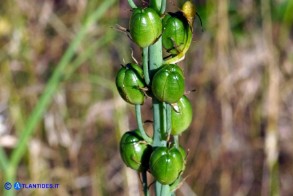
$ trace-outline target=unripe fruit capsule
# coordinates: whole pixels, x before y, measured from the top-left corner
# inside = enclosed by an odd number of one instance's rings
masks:
[[[117,74],[116,79],[116,86],[121,97],[127,102],[131,104],[143,104],[145,96],[143,91],[140,89],[146,86],[145,85],[143,77],[143,70],[136,64],[132,64],[130,63],[125,66],[121,68]]]
[[[150,170],[153,176],[154,176],[156,180],[165,185],[173,183],[178,177],[184,168],[184,159],[180,151],[174,147],[170,148],[164,147],[159,147],[155,149],[151,155],[150,160]]]
[[[176,103],[183,95],[185,86],[183,74],[182,70],[176,65],[174,64],[166,64],[168,65],[163,65],[155,74],[153,77],[152,82],[152,92],[153,94],[158,100],[169,103]]]
[[[192,121],[192,106],[189,100],[186,96],[182,96],[179,100],[176,105],[177,109],[172,109],[171,116],[172,125],[171,134],[174,135],[179,135],[189,127]]]
[[[151,8],[135,8],[130,19],[129,30],[130,28],[130,34],[134,42],[139,46],[143,48],[148,46],[154,43],[161,34],[162,32],[162,23],[160,17],[157,13],[156,11]]]
[[[163,33],[162,37],[163,47],[171,54],[171,58],[167,58],[164,62],[170,64],[175,63],[182,61],[185,57],[185,55],[189,48],[192,42],[193,33],[193,23],[196,13],[194,4],[190,1],[186,1],[183,6],[181,11],[174,13],[168,13],[163,20]]]
[[[191,41],[190,37],[192,37],[192,29],[189,24],[182,12],[178,12],[176,13],[169,13],[165,16],[163,20],[163,24],[164,30],[163,29],[162,39],[163,47],[171,54],[175,55],[181,52],[186,48],[184,47],[189,47]]]
[[[122,137],[120,143],[120,154],[122,159],[127,166],[137,171],[144,171],[148,169],[148,166],[150,155],[152,151],[152,147],[143,140],[138,129],[133,131],[130,131],[125,133]]]

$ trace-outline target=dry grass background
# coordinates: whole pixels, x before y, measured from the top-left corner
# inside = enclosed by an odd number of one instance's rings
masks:
[[[178,195],[261,195],[280,195],[285,196],[293,195],[293,49],[292,37],[293,7],[290,0],[252,0],[230,1],[201,0],[196,2],[203,20],[204,32],[201,32],[198,20],[193,43],[185,61],[179,64],[184,70],[188,89],[197,89],[189,95],[193,105],[194,115],[192,126],[180,138],[182,145],[189,150],[187,166],[185,173],[186,181],[178,191]],[[134,109],[123,101],[117,94],[114,82],[115,75],[121,63],[131,61],[131,48],[135,49],[135,56],[139,59],[140,53],[125,35],[112,29],[117,24],[127,26],[129,15],[129,8],[125,0],[115,3],[98,22],[91,26],[86,37],[79,46],[71,63],[76,66],[75,60],[81,55],[91,54],[74,69],[69,66],[64,72],[60,86],[37,126],[27,145],[27,151],[17,170],[17,181],[24,183],[59,183],[61,188],[52,190],[21,190],[18,195],[136,195],[140,187],[135,173],[126,168],[121,161],[118,149],[118,143],[122,133],[135,128]],[[78,32],[86,16],[100,6],[104,2],[99,0],[40,0],[1,0],[0,14],[0,147],[10,156],[26,123],[63,54]],[[177,6],[176,1],[167,1],[171,9]],[[95,45],[96,41],[107,39],[101,47]],[[150,106],[144,106],[144,118],[150,111]],[[0,169],[0,182],[4,182],[4,172]]]

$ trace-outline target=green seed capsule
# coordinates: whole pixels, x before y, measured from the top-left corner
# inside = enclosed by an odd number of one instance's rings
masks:
[[[122,159],[127,166],[137,171],[143,171],[148,169],[148,165],[150,156],[152,151],[152,147],[143,140],[138,129],[133,131],[130,131],[125,133],[122,137],[120,143],[120,154]]]
[[[181,181],[182,181],[180,177],[179,179],[179,176],[181,176],[185,169],[186,163],[186,159],[187,155],[185,149],[181,146],[180,146],[177,148],[181,154],[184,161],[183,167],[181,172],[180,173],[178,177],[175,181],[169,185],[170,187],[170,191],[173,192],[180,187]]]
[[[150,170],[155,179],[160,182],[160,183],[165,185],[173,183],[178,177],[182,171],[184,167],[184,160],[179,150],[174,147],[170,148],[164,147],[157,147],[151,155],[150,160]]]
[[[183,6],[181,11],[174,13],[169,13],[163,21],[163,25],[164,29],[162,37],[163,43],[164,48],[171,54],[171,58],[164,59],[166,64],[171,64],[179,62],[185,58],[185,55],[189,48],[192,42],[193,32],[193,23],[196,12],[194,4],[190,1],[186,1]]]
[[[158,100],[163,101],[169,103],[175,103],[183,96],[185,87],[183,73],[182,71],[177,65],[173,64],[166,64],[168,65],[163,65],[155,74],[153,77],[152,82],[152,92],[153,94]]]
[[[186,159],[187,155],[185,150],[180,144],[177,148],[179,152],[180,152],[183,159],[184,161]],[[172,148],[176,148],[175,144],[173,143],[169,146]]]
[[[133,8],[133,13],[130,19],[130,24],[129,28],[130,30],[130,34],[133,40],[138,46],[142,47],[146,47],[154,43],[161,34],[162,32],[162,23],[160,17],[157,13],[156,11],[151,8],[135,8],[134,10]]]
[[[176,112],[174,108],[172,109],[171,116],[172,125],[171,134],[174,135],[179,135],[189,127],[192,121],[192,106],[189,100],[186,96],[182,96],[177,103],[176,108],[177,106]]]
[[[184,16],[182,12],[179,12],[175,13],[170,13],[165,16],[163,20],[163,24],[164,30],[162,34],[162,40],[163,46],[170,54],[175,55],[181,52],[186,48],[184,47],[189,47],[192,39],[188,39],[193,36],[192,35],[192,30],[187,20]]]
[[[146,86],[145,85],[143,78],[143,71],[138,65],[129,63],[126,66],[121,68],[117,74],[116,79],[116,86],[121,97],[127,102],[131,104],[143,104],[145,96],[143,91],[141,89]]]
[[[182,146],[178,145],[180,146],[177,148],[181,154],[184,161],[183,168],[182,169],[182,173],[185,169],[185,166],[186,162],[187,154],[185,150]]]

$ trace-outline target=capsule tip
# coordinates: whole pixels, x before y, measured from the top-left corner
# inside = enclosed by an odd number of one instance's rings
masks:
[[[194,4],[190,1],[186,1],[183,5],[182,7],[182,11],[184,15],[188,21],[188,22],[190,25],[191,27],[193,24],[196,13],[196,9]]]

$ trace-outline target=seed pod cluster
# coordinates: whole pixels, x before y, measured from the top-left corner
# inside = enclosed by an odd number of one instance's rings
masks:
[[[170,113],[160,111],[160,115],[167,115],[158,122],[161,132],[167,133],[168,137],[164,137],[153,133],[153,139],[148,140],[148,136],[143,129],[143,125],[137,121],[139,128],[124,133],[120,141],[120,151],[121,157],[126,166],[140,172],[150,172],[157,181],[164,185],[171,185],[180,180],[180,176],[185,168],[186,151],[177,143],[177,138],[190,126],[192,119],[192,106],[188,98],[184,95],[185,89],[185,80],[183,71],[177,64],[171,62],[177,62],[179,57],[185,54],[190,45],[192,37],[192,18],[193,13],[189,6],[191,2],[185,3],[182,10],[174,13],[162,14],[156,1],[152,0],[149,7],[133,7],[132,13],[129,23],[129,36],[134,43],[145,50],[157,42],[161,43],[161,48],[165,48],[166,52],[170,54],[171,58],[164,61],[159,67],[151,72],[144,66],[139,64],[129,63],[121,67],[116,76],[116,86],[119,93],[123,100],[132,105],[139,106],[144,104],[147,97],[149,97],[170,108]],[[159,139],[154,137],[160,137],[159,140],[165,140],[160,145],[150,142]],[[141,118],[136,109],[136,115],[137,119]],[[154,119],[154,124],[159,119]],[[171,125],[166,129],[166,124]],[[165,126],[162,120],[165,119]],[[149,63],[151,61],[147,60],[145,62]],[[143,58],[148,58],[144,55]],[[147,81],[146,77],[149,77]]]

